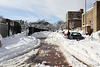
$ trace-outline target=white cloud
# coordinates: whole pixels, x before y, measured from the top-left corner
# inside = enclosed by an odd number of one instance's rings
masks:
[[[37,21],[38,18],[37,18],[33,16],[26,17],[20,16],[12,16],[13,20],[24,20],[29,22],[32,21]]]
[[[48,15],[53,15],[65,20],[66,15],[67,11],[72,10],[79,10],[81,8],[85,9],[84,8],[84,1],[86,0],[0,0],[0,6],[10,8],[18,9],[28,11],[35,13],[36,13],[42,17],[45,17],[43,18],[48,17],[50,16]],[[89,7],[87,8],[89,8],[93,5],[90,3],[94,3],[92,2],[96,0],[88,0],[88,3]]]
[[[93,3],[97,0],[87,0],[87,9],[91,8],[92,6],[93,8]]]

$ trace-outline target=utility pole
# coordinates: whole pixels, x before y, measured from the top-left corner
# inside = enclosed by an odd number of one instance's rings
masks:
[[[86,17],[86,0],[85,1],[85,36],[86,34],[86,20],[87,22]]]

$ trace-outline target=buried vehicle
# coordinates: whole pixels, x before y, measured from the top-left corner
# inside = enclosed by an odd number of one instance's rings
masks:
[[[76,32],[72,32],[70,35],[70,39],[74,39],[79,40],[85,39],[84,38],[80,33]]]

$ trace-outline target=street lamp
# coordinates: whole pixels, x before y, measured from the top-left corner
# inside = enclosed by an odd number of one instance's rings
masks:
[[[86,33],[86,0],[85,1],[85,35]]]

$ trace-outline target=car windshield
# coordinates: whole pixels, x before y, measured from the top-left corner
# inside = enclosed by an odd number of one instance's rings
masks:
[[[82,35],[79,33],[72,33],[72,35]]]

